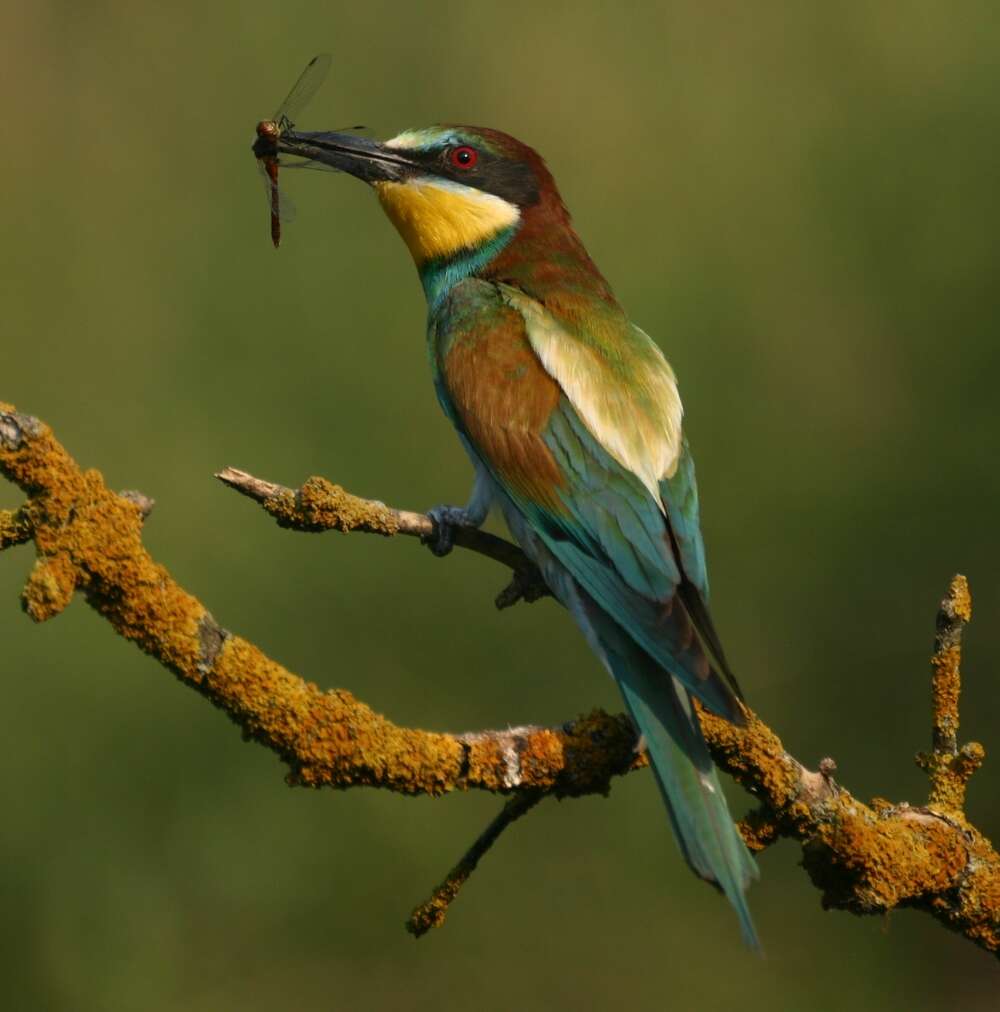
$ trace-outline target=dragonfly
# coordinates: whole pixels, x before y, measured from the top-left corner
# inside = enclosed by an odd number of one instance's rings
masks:
[[[266,189],[269,209],[271,238],[275,249],[280,245],[282,222],[287,223],[293,219],[294,208],[287,196],[279,189],[278,180],[279,166],[283,165],[278,158],[277,143],[281,136],[294,127],[294,120],[319,89],[328,74],[331,63],[331,55],[322,52],[310,60],[287,96],[270,119],[260,121],[256,127],[256,139],[252,148]]]

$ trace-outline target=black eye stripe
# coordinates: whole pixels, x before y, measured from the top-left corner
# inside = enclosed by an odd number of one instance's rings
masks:
[[[498,196],[521,206],[529,206],[539,199],[537,181],[529,164],[510,160],[484,147],[455,140],[449,145],[410,151],[406,154],[415,168],[422,166],[433,175],[438,175]],[[468,151],[474,159],[471,163],[455,160],[458,153]]]

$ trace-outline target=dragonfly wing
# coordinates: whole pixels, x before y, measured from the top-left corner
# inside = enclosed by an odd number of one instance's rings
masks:
[[[337,173],[343,171],[335,167],[319,161],[307,159],[295,162],[289,162],[281,161],[281,170],[302,169],[316,170]]]
[[[297,213],[296,205],[286,190],[279,188],[278,198],[279,202],[278,216],[279,220],[282,224],[290,224],[295,220]]]
[[[273,119],[283,130],[291,126],[300,111],[316,93],[328,74],[331,64],[331,57],[329,53],[320,53],[309,62],[284,101],[275,113]]]

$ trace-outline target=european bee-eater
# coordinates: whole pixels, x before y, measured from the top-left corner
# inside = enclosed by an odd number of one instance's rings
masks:
[[[646,747],[682,852],[697,875],[718,885],[737,911],[745,939],[758,945],[744,893],[758,870],[733,823],[693,707],[692,697],[732,722],[743,721],[737,688],[708,611],[708,585],[693,461],[682,431],[682,408],[674,373],[658,346],[627,317],[575,232],[551,174],[535,150],[496,129],[447,126],[407,131],[382,144],[350,134],[287,132],[277,140],[278,151],[321,162],[369,183],[412,254],[427,298],[429,354],[438,400],[457,430],[476,475],[467,506],[439,506],[430,512],[437,525],[436,553],[449,551],[455,525],[482,525],[491,506],[499,506],[515,539],[537,564],[553,594],[569,611],[592,648],[614,677]]]

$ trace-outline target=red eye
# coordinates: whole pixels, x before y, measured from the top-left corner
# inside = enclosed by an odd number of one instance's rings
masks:
[[[461,146],[451,150],[449,154],[449,160],[454,167],[465,170],[471,169],[476,165],[478,158],[478,152],[472,146]]]

